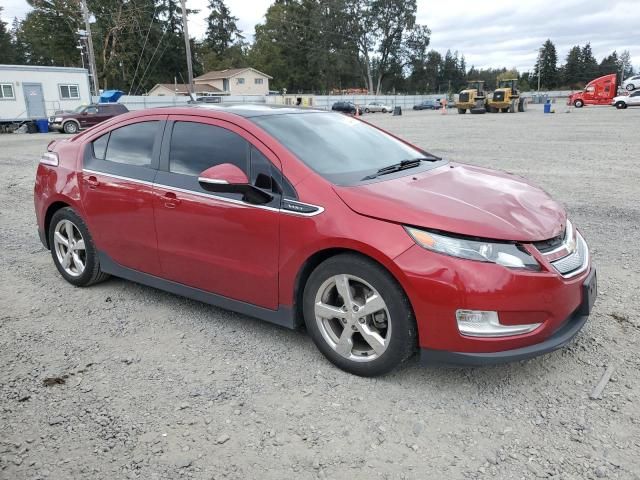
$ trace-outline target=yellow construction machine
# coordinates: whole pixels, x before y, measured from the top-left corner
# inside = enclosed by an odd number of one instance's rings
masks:
[[[518,79],[507,79],[498,81],[498,86],[487,102],[487,111],[493,113],[502,112],[504,113],[508,112],[513,113],[526,111],[526,99],[520,96],[520,93],[517,87]]]
[[[473,114],[483,114],[487,111],[486,107],[487,107],[486,103],[487,97],[484,86],[485,82],[481,80],[477,80],[468,82],[467,87],[459,93],[457,102],[456,103],[457,112],[464,115],[468,109]]]

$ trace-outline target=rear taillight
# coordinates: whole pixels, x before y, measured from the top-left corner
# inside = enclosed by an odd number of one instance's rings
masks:
[[[59,164],[59,158],[57,153],[55,152],[47,152],[42,155],[40,162],[42,164],[53,166],[58,166]]]

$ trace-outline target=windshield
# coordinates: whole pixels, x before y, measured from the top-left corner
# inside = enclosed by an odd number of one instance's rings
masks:
[[[357,183],[366,176],[375,173],[380,169],[402,161],[423,158],[427,153],[413,148],[385,133],[365,123],[343,114],[329,113],[306,113],[302,114],[281,114],[250,118],[275,138],[309,167],[333,183],[341,185],[347,185]],[[434,164],[428,163],[422,168],[431,168]]]

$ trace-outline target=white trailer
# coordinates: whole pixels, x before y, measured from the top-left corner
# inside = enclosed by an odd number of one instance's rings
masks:
[[[0,65],[0,124],[18,123],[47,118],[59,110],[72,110],[81,105],[91,103],[88,70],[81,68],[53,67],[18,65]]]

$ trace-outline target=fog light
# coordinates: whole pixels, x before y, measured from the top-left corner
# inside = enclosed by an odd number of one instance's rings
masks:
[[[467,336],[482,337],[498,337],[525,334],[530,332],[539,327],[541,323],[517,325],[502,325],[499,320],[498,312],[492,311],[456,310],[456,316],[457,322],[460,333]]]

